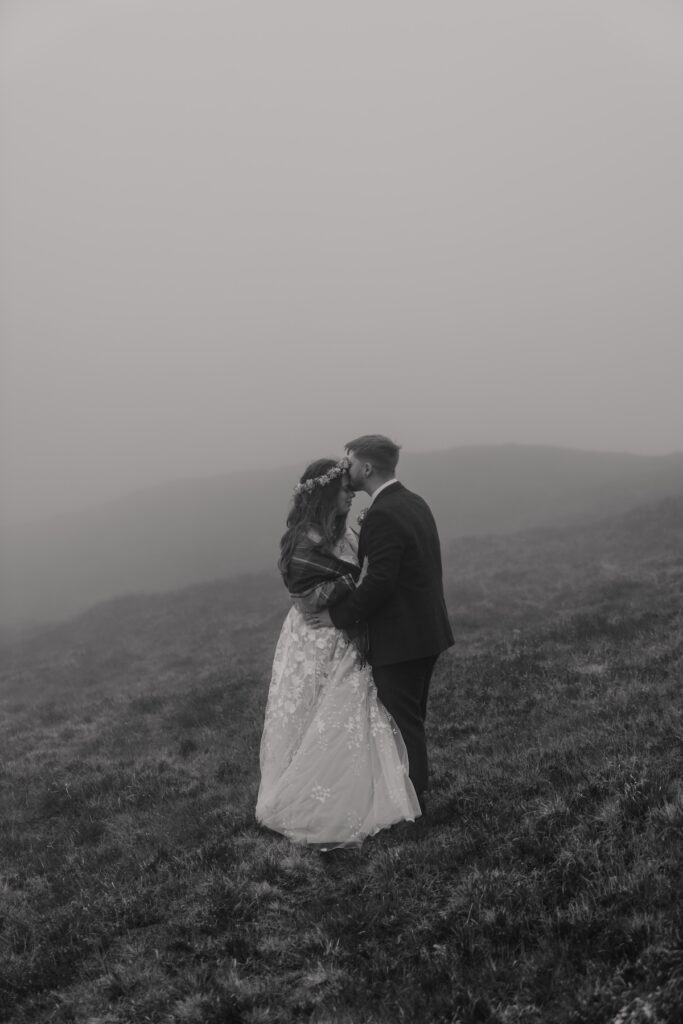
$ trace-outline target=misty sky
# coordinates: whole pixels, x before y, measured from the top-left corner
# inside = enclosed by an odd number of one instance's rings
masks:
[[[675,0],[286,0],[0,0],[0,288],[2,331],[0,518],[33,518],[105,499],[163,479],[293,463],[340,450],[358,432],[386,431],[411,450],[511,441],[654,453],[683,450],[683,5]]]

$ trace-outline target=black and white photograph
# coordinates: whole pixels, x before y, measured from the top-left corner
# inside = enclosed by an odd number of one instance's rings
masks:
[[[683,2],[677,0],[0,0],[0,1024],[683,1024]]]

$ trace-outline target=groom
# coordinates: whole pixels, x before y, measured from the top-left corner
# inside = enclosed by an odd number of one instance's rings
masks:
[[[378,696],[398,726],[408,751],[410,777],[425,815],[428,780],[428,762],[425,733],[425,721],[430,680],[438,655],[454,643],[444,600],[439,536],[433,516],[425,500],[405,488],[395,477],[400,447],[383,435],[365,435],[347,443],[350,483],[354,491],[365,491],[372,499],[361,527],[359,543],[359,562],[367,560],[366,575],[354,593],[316,617],[319,624],[330,624],[344,630],[356,623],[367,623],[370,643],[369,657]]]

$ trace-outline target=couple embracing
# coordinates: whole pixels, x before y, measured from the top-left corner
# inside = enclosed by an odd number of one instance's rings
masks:
[[[404,820],[412,821],[425,814],[428,773],[425,722],[429,684],[438,655],[453,643],[443,592],[440,544],[435,522],[427,503],[395,479],[399,447],[383,435],[365,435],[346,444],[347,457],[338,462],[325,458],[310,464],[297,484],[281,545],[279,568],[293,601],[277,643],[261,744],[261,780],[256,809],[257,821],[291,840],[323,850],[360,845],[365,838]],[[355,491],[365,491],[372,499],[357,534],[346,523]]]

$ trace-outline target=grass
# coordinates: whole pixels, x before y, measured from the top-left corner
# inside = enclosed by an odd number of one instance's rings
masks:
[[[315,1022],[386,1024],[403,1021],[515,1024],[676,1024],[683,1005],[683,713],[679,694],[683,659],[683,504],[670,503],[597,526],[459,541],[446,552],[448,597],[457,643],[438,663],[430,705],[429,733],[432,762],[431,825],[399,833],[392,830],[329,862],[258,828],[254,822],[260,732],[272,651],[286,603],[270,576],[112,602],[75,621],[5,642],[3,662],[0,792],[0,1020],[24,1022]]]

